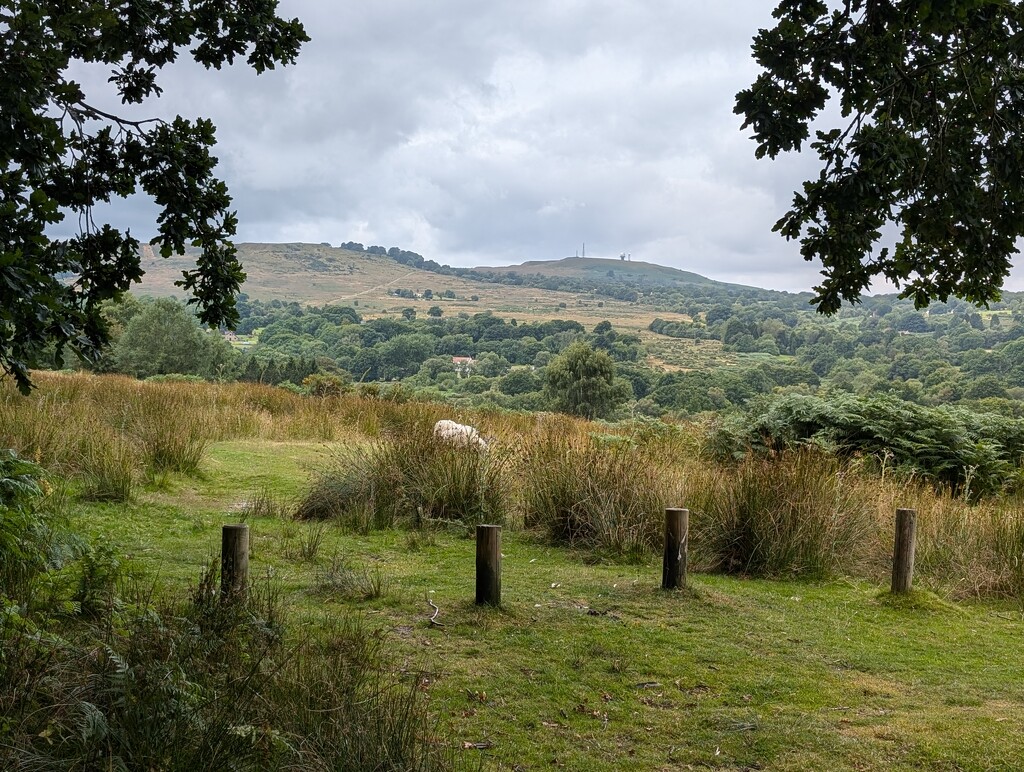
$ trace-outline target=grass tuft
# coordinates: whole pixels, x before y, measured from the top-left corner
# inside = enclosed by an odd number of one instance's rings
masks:
[[[648,554],[657,547],[661,536],[661,514],[666,507],[679,505],[681,489],[679,474],[659,459],[628,442],[609,442],[594,437],[568,434],[550,429],[536,439],[525,451],[521,475],[524,522],[527,527],[543,529],[554,542],[586,547],[637,557]]]
[[[696,565],[713,571],[775,577],[790,576],[820,578],[845,572],[854,573],[863,568],[872,546],[877,544],[877,526],[861,493],[860,481],[840,461],[823,453],[808,449],[770,459],[749,458],[732,469],[691,477],[688,501],[694,512],[690,525]]]
[[[321,473],[298,506],[296,516],[301,519],[336,519],[346,527],[363,532],[399,526],[419,526],[429,521],[448,522],[471,525],[487,522],[500,524],[506,521],[508,503],[505,458],[499,452],[479,453],[475,449],[455,447],[435,440],[428,427],[418,426],[402,433],[382,436],[371,444],[347,449],[340,453],[331,467]]]
[[[264,485],[251,492],[241,505],[239,521],[244,522],[255,518],[282,519],[288,516],[290,507],[268,486]]]
[[[887,591],[881,592],[877,597],[879,603],[890,608],[905,611],[921,611],[951,614],[961,614],[960,608],[952,603],[927,590],[914,589],[907,593],[894,593]]]
[[[108,431],[87,435],[83,437],[79,467],[82,480],[81,497],[87,500],[107,502],[130,502],[134,497],[137,484],[136,468],[138,463],[137,454],[128,442]]]
[[[129,434],[138,442],[143,462],[149,472],[155,476],[166,471],[192,475],[197,472],[210,441],[212,427],[208,425],[198,394],[193,395],[183,389],[183,384],[145,384],[146,388],[153,391],[146,398],[136,401],[127,417]]]
[[[364,567],[356,568],[336,553],[327,565],[319,571],[315,582],[314,593],[352,601],[375,600],[385,596],[391,587],[391,580],[378,566],[371,570]]]
[[[283,541],[282,552],[287,558],[299,561],[311,562],[315,560],[323,544],[327,528],[326,524],[322,522],[312,522],[307,525],[295,536],[286,536]]]

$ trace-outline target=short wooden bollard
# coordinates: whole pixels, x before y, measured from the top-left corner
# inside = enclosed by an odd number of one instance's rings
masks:
[[[665,510],[665,535],[662,586],[663,589],[686,588],[687,576],[688,544],[688,530],[689,510],[682,508],[670,508]]]
[[[916,509],[896,509],[896,520],[891,589],[892,593],[909,593],[912,586],[916,541]]]
[[[221,582],[221,599],[226,600],[244,597],[247,590],[247,581],[249,558],[249,530],[247,524],[230,524],[222,527]]]
[[[493,525],[477,525],[476,530],[476,604],[498,606],[501,601],[501,526]]]

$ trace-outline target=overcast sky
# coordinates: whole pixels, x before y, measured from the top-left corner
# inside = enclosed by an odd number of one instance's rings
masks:
[[[280,15],[300,17],[311,37],[296,65],[259,76],[242,66],[211,72],[184,62],[163,71],[164,98],[145,106],[149,114],[211,117],[218,127],[218,156],[240,217],[239,241],[359,242],[406,248],[449,265],[494,265],[567,257],[585,249],[588,256],[616,257],[623,251],[638,259],[690,270],[721,280],[794,291],[811,289],[819,280],[818,267],[800,259],[797,247],[770,231],[802,180],[815,174],[815,158],[808,153],[761,162],[732,110],[734,94],[757,77],[749,42],[760,27],[770,26],[773,3],[760,0],[702,3],[667,0],[554,0],[547,2],[456,0],[378,0],[344,3],[315,0],[281,0]],[[140,238],[154,234],[153,211],[136,203],[119,211]],[[97,72],[85,84],[103,83]]]

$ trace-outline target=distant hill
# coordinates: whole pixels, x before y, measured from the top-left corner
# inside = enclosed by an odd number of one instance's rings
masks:
[[[281,243],[275,244],[241,243],[236,245],[240,261],[247,275],[242,291],[253,298],[318,304],[331,303],[347,304],[366,295],[385,295],[388,287],[400,287],[417,284],[417,277],[409,275],[411,269],[383,256],[350,251],[320,244]],[[132,290],[139,295],[183,295],[182,289],[173,286],[183,271],[195,267],[195,254],[176,255],[163,260],[151,247],[145,244],[142,248],[142,268],[145,272],[142,281]]]
[[[356,306],[364,317],[398,313],[409,306],[421,313],[438,304],[448,314],[490,311],[505,317],[540,320],[571,317],[589,325],[611,318],[617,325],[644,331],[658,311],[608,297],[598,297],[572,289],[536,287],[524,282],[513,286],[497,281],[498,275],[439,266],[444,272],[398,262],[390,256],[320,244],[284,243],[238,243],[238,255],[247,276],[241,291],[253,299],[291,301],[315,305],[332,304]],[[142,247],[143,280],[131,288],[136,295],[183,297],[185,293],[173,283],[181,277],[182,271],[195,267],[195,255],[173,256],[164,260],[148,244]],[[416,297],[396,297],[396,290],[412,291]],[[569,276],[553,283],[579,283]],[[439,296],[449,290],[456,298]],[[432,299],[425,296],[428,289],[433,293]]]
[[[639,261],[625,261],[617,259],[598,258],[568,257],[560,260],[525,262],[519,265],[494,267],[488,266],[473,268],[475,272],[493,274],[539,275],[557,278],[571,278],[592,282],[611,282],[631,284],[641,287],[648,286],[684,286],[689,285],[735,287],[743,286],[716,281],[695,273],[665,266]]]

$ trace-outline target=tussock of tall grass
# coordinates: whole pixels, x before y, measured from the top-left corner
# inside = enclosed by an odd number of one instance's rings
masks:
[[[632,444],[565,432],[557,424],[540,433],[526,446],[520,471],[523,517],[526,527],[543,529],[553,541],[625,554],[640,555],[655,549],[661,536],[661,512],[680,501],[681,481],[678,472],[661,459]]]
[[[880,563],[883,570],[888,570],[894,527],[895,509],[912,508],[918,512],[915,574],[924,584],[959,597],[1010,596],[1024,597],[1024,500],[1020,495],[967,501],[963,496],[955,496],[948,489],[937,492],[930,482],[906,476],[863,476],[860,484],[869,499],[881,533]]]
[[[254,518],[266,518],[281,519],[287,517],[290,512],[290,505],[267,486],[262,486],[249,493],[240,508],[240,522],[244,522]]]
[[[1002,507],[984,506],[968,507],[961,501],[942,497],[926,509],[917,554],[917,569],[939,587],[946,587],[958,596],[1024,596],[1024,511],[1019,504]],[[919,511],[919,528],[922,528],[922,517]]]
[[[297,532],[290,532],[282,535],[281,553],[287,558],[299,561],[311,562],[316,560],[324,541],[327,530],[326,524],[321,521],[315,521],[306,525],[304,529]]]
[[[769,459],[750,458],[733,467],[693,468],[687,482],[686,504],[691,510],[691,531],[695,565],[713,571],[775,577],[794,576],[817,578],[843,573],[860,574],[880,546],[877,523],[864,492],[861,479],[838,460],[823,453],[804,450]]]
[[[484,453],[439,442],[434,438],[429,425],[421,424],[396,435],[384,435],[368,444],[347,448],[339,452],[332,465],[321,472],[297,507],[296,516],[301,519],[337,519],[343,526],[361,531],[406,526],[416,526],[429,521],[472,525],[480,523],[505,523],[508,512],[506,457],[499,452]]]
[[[98,426],[95,432],[81,438],[80,455],[76,464],[82,483],[81,495],[86,499],[111,502],[127,502],[133,498],[137,482],[137,469],[140,464],[136,448],[129,442],[105,426]]]
[[[375,600],[384,596],[389,590],[391,583],[390,578],[378,566],[371,570],[365,567],[355,567],[340,555],[334,554],[325,566],[320,569],[313,591],[318,594],[355,601]]]
[[[207,410],[208,404],[202,391],[188,390],[196,384],[145,384],[147,393],[131,403],[125,411],[122,418],[125,433],[137,446],[144,465],[150,473],[173,472],[188,474],[196,472],[214,433]]]

